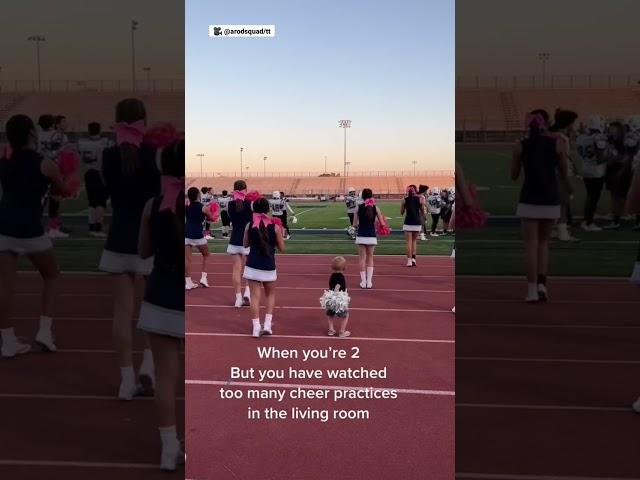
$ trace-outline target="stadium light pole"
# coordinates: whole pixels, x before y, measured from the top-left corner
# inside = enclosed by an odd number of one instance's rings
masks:
[[[136,92],[136,76],[135,41],[135,31],[137,30],[139,23],[137,20],[131,20],[131,49],[132,71],[132,90]]]
[[[413,167],[413,174],[415,178],[416,175],[416,166],[418,162],[416,161],[418,160],[414,160],[412,161]]]
[[[266,177],[266,166],[267,156],[264,156],[263,159],[263,176]]]
[[[545,87],[546,83],[546,62],[550,60],[551,54],[548,52],[542,52],[538,54],[538,57],[542,64],[542,84],[543,88]]]
[[[142,70],[146,72],[147,91],[151,91],[151,82],[150,75],[151,67],[147,66],[146,66],[142,68],[144,69]]]
[[[240,174],[242,177],[243,167],[243,147],[240,147]]]
[[[206,156],[202,153],[199,153],[195,155],[200,158],[200,176],[203,177],[203,157]]]
[[[41,89],[41,71],[40,48],[40,43],[45,41],[45,37],[41,35],[32,35],[27,38],[28,42],[29,41],[35,42],[36,48],[36,57],[37,71],[38,91],[42,90]]]
[[[326,175],[327,171],[327,157],[328,156],[324,155],[324,172]]]
[[[343,174],[346,180],[347,174],[347,129],[351,127],[351,120],[340,120],[339,123],[339,127],[344,129],[344,159]]]

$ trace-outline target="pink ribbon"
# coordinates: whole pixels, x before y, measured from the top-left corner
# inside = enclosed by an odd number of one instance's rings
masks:
[[[120,145],[124,143],[128,143],[138,147],[142,144],[145,128],[144,120],[139,120],[132,123],[119,122],[113,126],[116,136],[116,144]]]
[[[253,224],[253,228],[259,228],[261,224],[262,225],[266,227],[271,224],[273,223],[271,218],[266,214],[262,213],[253,213],[253,218],[252,216]]]
[[[184,182],[181,178],[163,175],[161,178],[161,192],[163,196],[160,206],[159,211],[163,211],[169,209],[172,213],[176,214],[176,206],[177,198],[184,188]]]
[[[542,115],[538,114],[534,114],[528,113],[525,118],[525,128],[528,128],[532,126],[535,126],[539,128],[543,128],[546,127],[546,123]]]
[[[417,192],[416,188],[413,186],[408,186],[406,192],[407,190],[407,193],[411,195],[411,194],[415,195]]]
[[[234,190],[233,193],[233,199],[236,200],[245,200],[246,196],[246,190]]]
[[[375,199],[371,198],[364,200],[364,205],[368,207],[371,206],[375,206],[376,204]]]

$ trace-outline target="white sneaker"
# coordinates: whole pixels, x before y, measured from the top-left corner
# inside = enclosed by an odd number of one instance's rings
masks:
[[[205,238],[207,241],[212,240],[213,240],[216,238],[210,235],[206,235]]]
[[[99,231],[101,232],[92,232],[94,233],[94,237],[99,238],[106,238],[107,236],[105,232]]]
[[[188,279],[185,283],[185,290],[191,290],[197,288],[197,284],[196,284],[190,279]]]
[[[27,353],[31,350],[31,346],[17,340],[11,344],[7,344],[3,343],[0,349],[0,355],[4,358],[11,358],[15,356]]]
[[[417,262],[416,258],[411,258],[412,267],[413,266],[417,266]]]
[[[119,388],[118,398],[121,400],[132,401],[133,397],[137,395],[139,391],[138,385],[132,384],[130,385],[122,381]]]
[[[431,235],[429,236],[435,237],[439,237],[439,234],[434,232],[433,232],[429,234]]]
[[[412,264],[412,260],[411,258],[407,258],[407,261],[406,266],[408,267],[412,267],[413,263]]]
[[[50,352],[55,352],[57,349],[53,337],[51,330],[47,329],[40,329],[37,333],[35,338],[35,342],[45,351]]]
[[[161,456],[160,469],[164,471],[175,471],[179,465],[183,465],[186,459],[185,454],[181,447],[179,442],[175,445],[163,445],[162,450]]]
[[[572,235],[568,233],[566,234],[561,234],[558,236],[558,240],[562,242],[568,242],[572,243],[581,241],[579,239],[572,236]]]
[[[621,228],[619,223],[611,222],[610,224],[603,226],[603,229],[608,230],[613,230]]]
[[[536,293],[529,293],[525,298],[525,302],[528,303],[534,303],[539,302],[540,299],[539,296],[538,292],[534,292]]]
[[[241,308],[243,305],[243,298],[240,296],[236,296],[235,305],[234,303],[235,308]]]
[[[201,277],[200,281],[199,282],[203,287],[208,288],[209,286],[208,282],[207,277]]]
[[[373,287],[373,286],[372,282],[367,282],[366,284],[366,288],[368,289],[372,289]]]
[[[598,227],[595,223],[587,224],[585,223],[587,222],[582,222],[581,225],[581,229],[585,231],[592,231],[590,232],[602,231],[602,228]]]
[[[539,301],[545,302],[548,301],[549,297],[548,296],[548,292],[546,286],[542,284],[538,284],[537,286]]]
[[[427,239],[426,235],[423,233],[421,233],[420,236],[420,240],[422,241],[426,241]]]
[[[271,335],[273,334],[272,329],[272,322],[268,322],[267,324],[266,320],[262,329],[262,334],[265,335]]]
[[[640,413],[640,397],[632,404],[632,408],[635,412]]]
[[[364,282],[360,282],[360,285],[359,283],[360,288],[365,289],[367,288],[367,284],[365,280]]]
[[[255,338],[259,338],[261,335],[261,325],[258,323],[254,323],[253,325],[252,336]]]
[[[50,229],[48,232],[48,236],[53,239],[58,238],[65,238],[69,237],[69,234],[65,233],[58,229]]]

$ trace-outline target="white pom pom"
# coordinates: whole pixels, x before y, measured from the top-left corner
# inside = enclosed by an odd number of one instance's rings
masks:
[[[320,298],[320,304],[323,309],[332,311],[338,314],[344,313],[348,310],[350,299],[349,294],[345,291],[335,291],[325,290],[323,294]]]

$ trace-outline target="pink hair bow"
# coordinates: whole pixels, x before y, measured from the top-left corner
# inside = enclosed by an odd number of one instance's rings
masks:
[[[406,191],[407,191],[408,194],[414,194],[414,196],[417,192],[416,188],[413,186],[408,186]]]
[[[184,189],[184,183],[181,178],[163,175],[161,178],[161,190],[163,197],[160,206],[159,211],[163,211],[169,209],[172,213],[176,213],[176,204],[178,196]]]
[[[528,128],[532,126],[535,126],[539,128],[543,128],[546,127],[546,123],[544,119],[541,114],[536,114],[528,113],[525,118],[525,127]]]
[[[371,206],[375,206],[376,204],[375,199],[371,198],[364,200],[364,205],[368,207]]]
[[[120,145],[124,143],[128,143],[138,147],[142,144],[145,128],[144,121],[140,120],[132,123],[120,122],[113,126],[116,136],[116,144]]]
[[[262,225],[266,227],[271,224],[273,223],[271,219],[267,214],[261,213],[253,213],[253,218],[252,216],[253,224],[253,228],[259,228],[261,224]]]
[[[233,193],[233,199],[236,200],[245,200],[246,196],[246,190],[234,190]]]

